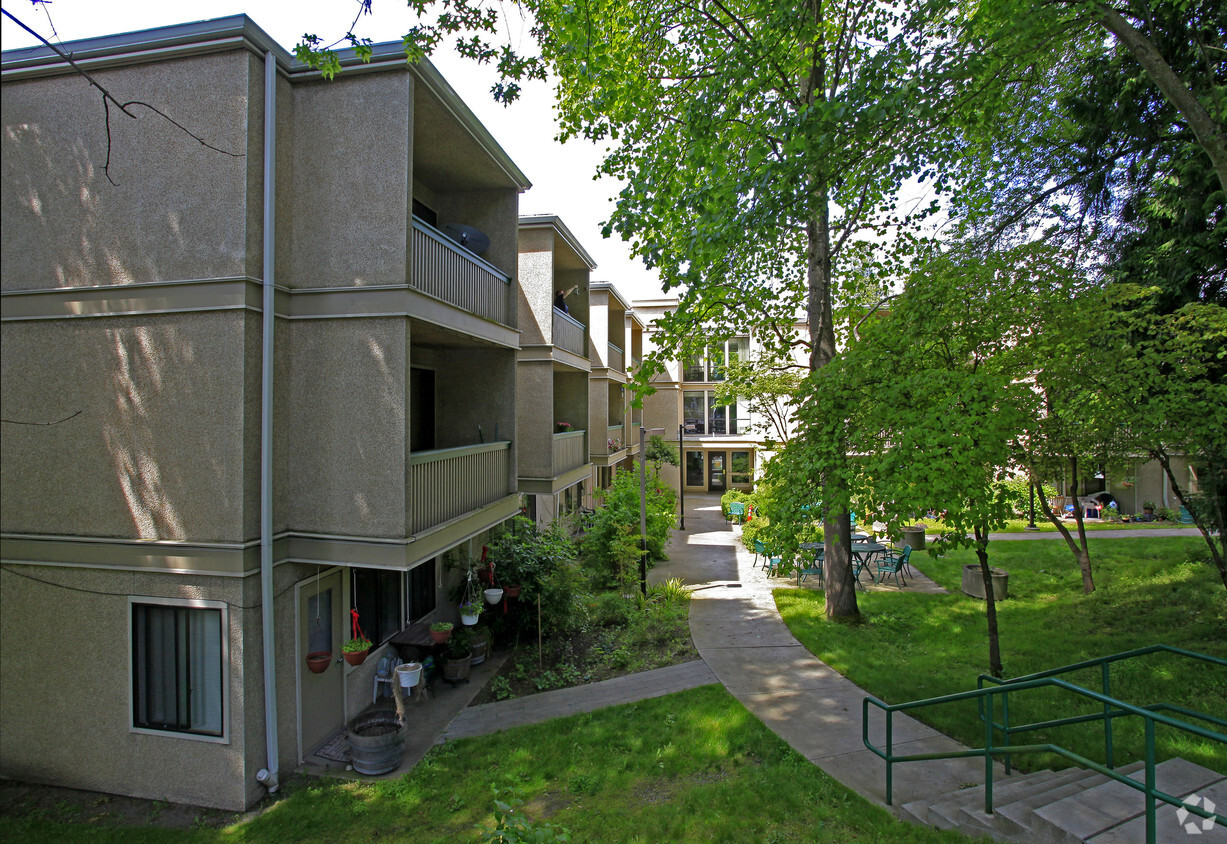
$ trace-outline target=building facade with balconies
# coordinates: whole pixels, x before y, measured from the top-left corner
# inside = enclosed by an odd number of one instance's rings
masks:
[[[521,345],[517,361],[518,396],[516,437],[520,472],[519,488],[536,523],[543,525],[584,505],[591,473],[589,441],[592,435],[588,415],[591,368],[588,334],[591,316],[590,275],[596,263],[559,218],[550,214],[520,217],[519,244],[519,317]]]
[[[741,398],[731,401],[717,399],[717,390],[725,379],[723,367],[732,357],[747,361],[755,356],[757,349],[752,333],[731,337],[709,347],[705,355],[687,360],[669,360],[663,372],[653,377],[654,394],[644,397],[643,415],[644,425],[650,428],[663,428],[667,439],[673,443],[680,434],[682,464],[680,470],[665,466],[661,476],[673,485],[684,484],[685,491],[722,493],[730,489],[750,490],[762,463],[770,454],[767,445],[770,441],[766,420],[752,412],[748,401]],[[635,301],[634,312],[645,324],[642,354],[650,354],[657,349],[653,341],[652,322],[678,306],[676,298]],[[805,325],[799,324],[796,329],[803,332]]]
[[[246,808],[369,702],[378,651],[356,668],[339,661],[353,609],[377,647],[410,621],[454,620],[442,556],[472,554],[488,532],[518,512],[516,431],[518,201],[529,182],[431,65],[407,66],[399,44],[377,45],[369,65],[345,55],[346,71],[330,83],[303,66],[244,15],[67,44],[68,53],[140,119],[104,111],[98,92],[55,53],[43,48],[3,53],[2,427],[0,500],[0,776],[231,809]],[[333,661],[321,674],[307,670],[306,655],[329,651]],[[69,667],[48,659],[48,648],[81,655]]]
[[[633,351],[633,326],[639,323],[628,302],[612,283],[595,281],[591,286],[590,356],[592,363],[589,409],[589,426],[592,433],[591,455],[593,491],[608,488],[616,471],[630,468],[639,450],[639,431],[631,405],[632,394],[628,386]]]

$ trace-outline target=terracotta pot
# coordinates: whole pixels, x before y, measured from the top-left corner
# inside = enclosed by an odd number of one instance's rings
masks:
[[[522,585],[512,585],[505,588],[505,596],[508,598],[517,598],[520,596],[522,589]]]
[[[452,631],[450,629],[446,631],[437,631],[433,630],[429,631],[433,641],[437,644],[441,644],[447,641],[450,637]]]
[[[365,660],[369,652],[369,649],[358,652],[343,652],[343,656],[348,665],[355,666],[361,665]]]
[[[307,655],[306,660],[308,668],[312,673],[319,674],[324,672],[331,663],[331,652],[312,652]]]

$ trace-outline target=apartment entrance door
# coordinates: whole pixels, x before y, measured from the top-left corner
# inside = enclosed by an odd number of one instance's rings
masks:
[[[300,760],[344,724],[343,676],[341,646],[344,641],[344,616],[341,569],[334,569],[317,577],[305,580],[297,585],[298,636],[299,714]],[[331,653],[331,660],[326,669],[319,674],[311,672],[306,661],[310,653]]]
[[[727,486],[726,479],[726,452],[708,452],[709,468],[709,491],[716,492],[724,492]]]

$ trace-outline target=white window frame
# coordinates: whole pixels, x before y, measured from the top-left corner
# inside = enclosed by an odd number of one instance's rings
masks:
[[[230,630],[228,614],[229,607],[226,602],[206,600],[165,598],[144,596],[129,596],[127,606],[127,629],[128,662],[127,693],[128,697],[127,720],[130,733],[219,744],[230,744]],[[133,622],[134,606],[138,605],[165,606],[220,610],[221,660],[222,664],[221,687],[221,714],[222,736],[215,736],[187,732],[138,727],[134,724],[136,703],[134,690],[136,673]]]

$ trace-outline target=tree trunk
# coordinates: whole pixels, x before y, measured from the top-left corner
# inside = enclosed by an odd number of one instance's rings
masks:
[[[807,250],[807,313],[810,335],[810,369],[816,371],[832,361],[837,352],[834,332],[831,281],[830,206],[829,184],[822,172],[822,162],[812,166],[809,188],[814,209],[806,224]],[[826,568],[826,614],[828,619],[853,620],[859,618],[851,561],[849,516],[846,506],[824,514],[824,537]],[[808,106],[826,98],[826,64],[825,45],[820,39],[813,49],[809,71],[802,88],[802,101]],[[818,31],[822,32],[823,10],[822,0],[811,0],[806,11],[820,24]],[[824,505],[838,497],[823,478]]]
[[[1049,504],[1042,494],[1042,484],[1036,484],[1038,498],[1045,517],[1054,524],[1065,540],[1082,572],[1083,588],[1085,595],[1095,591],[1095,587],[1092,577],[1092,571],[1089,550],[1084,530],[1081,534],[1081,546],[1076,542],[1057,514],[1053,512]]]
[[[991,568],[989,564],[987,552],[988,538],[988,527],[975,526],[974,532],[976,543],[976,552],[982,574],[986,599],[986,615],[988,632],[990,674],[997,678],[1003,678],[1003,667],[1001,659],[994,590],[992,586]]]
[[[1170,457],[1164,448],[1150,450],[1152,455],[1160,464],[1169,480],[1171,486],[1181,504],[1188,510],[1209,548],[1212,561],[1217,569],[1226,590],[1227,588],[1227,566],[1224,561],[1224,555],[1215,542],[1205,523],[1204,515],[1190,505],[1186,493],[1176,479],[1170,464]],[[1227,546],[1227,538],[1220,533],[1219,540]]]
[[[1181,114],[1203,150],[1211,161],[1223,189],[1227,192],[1227,137],[1212,115],[1172,69],[1148,37],[1137,29],[1107,3],[1097,3],[1097,9],[1101,23],[1129,50],[1164,96]]]

